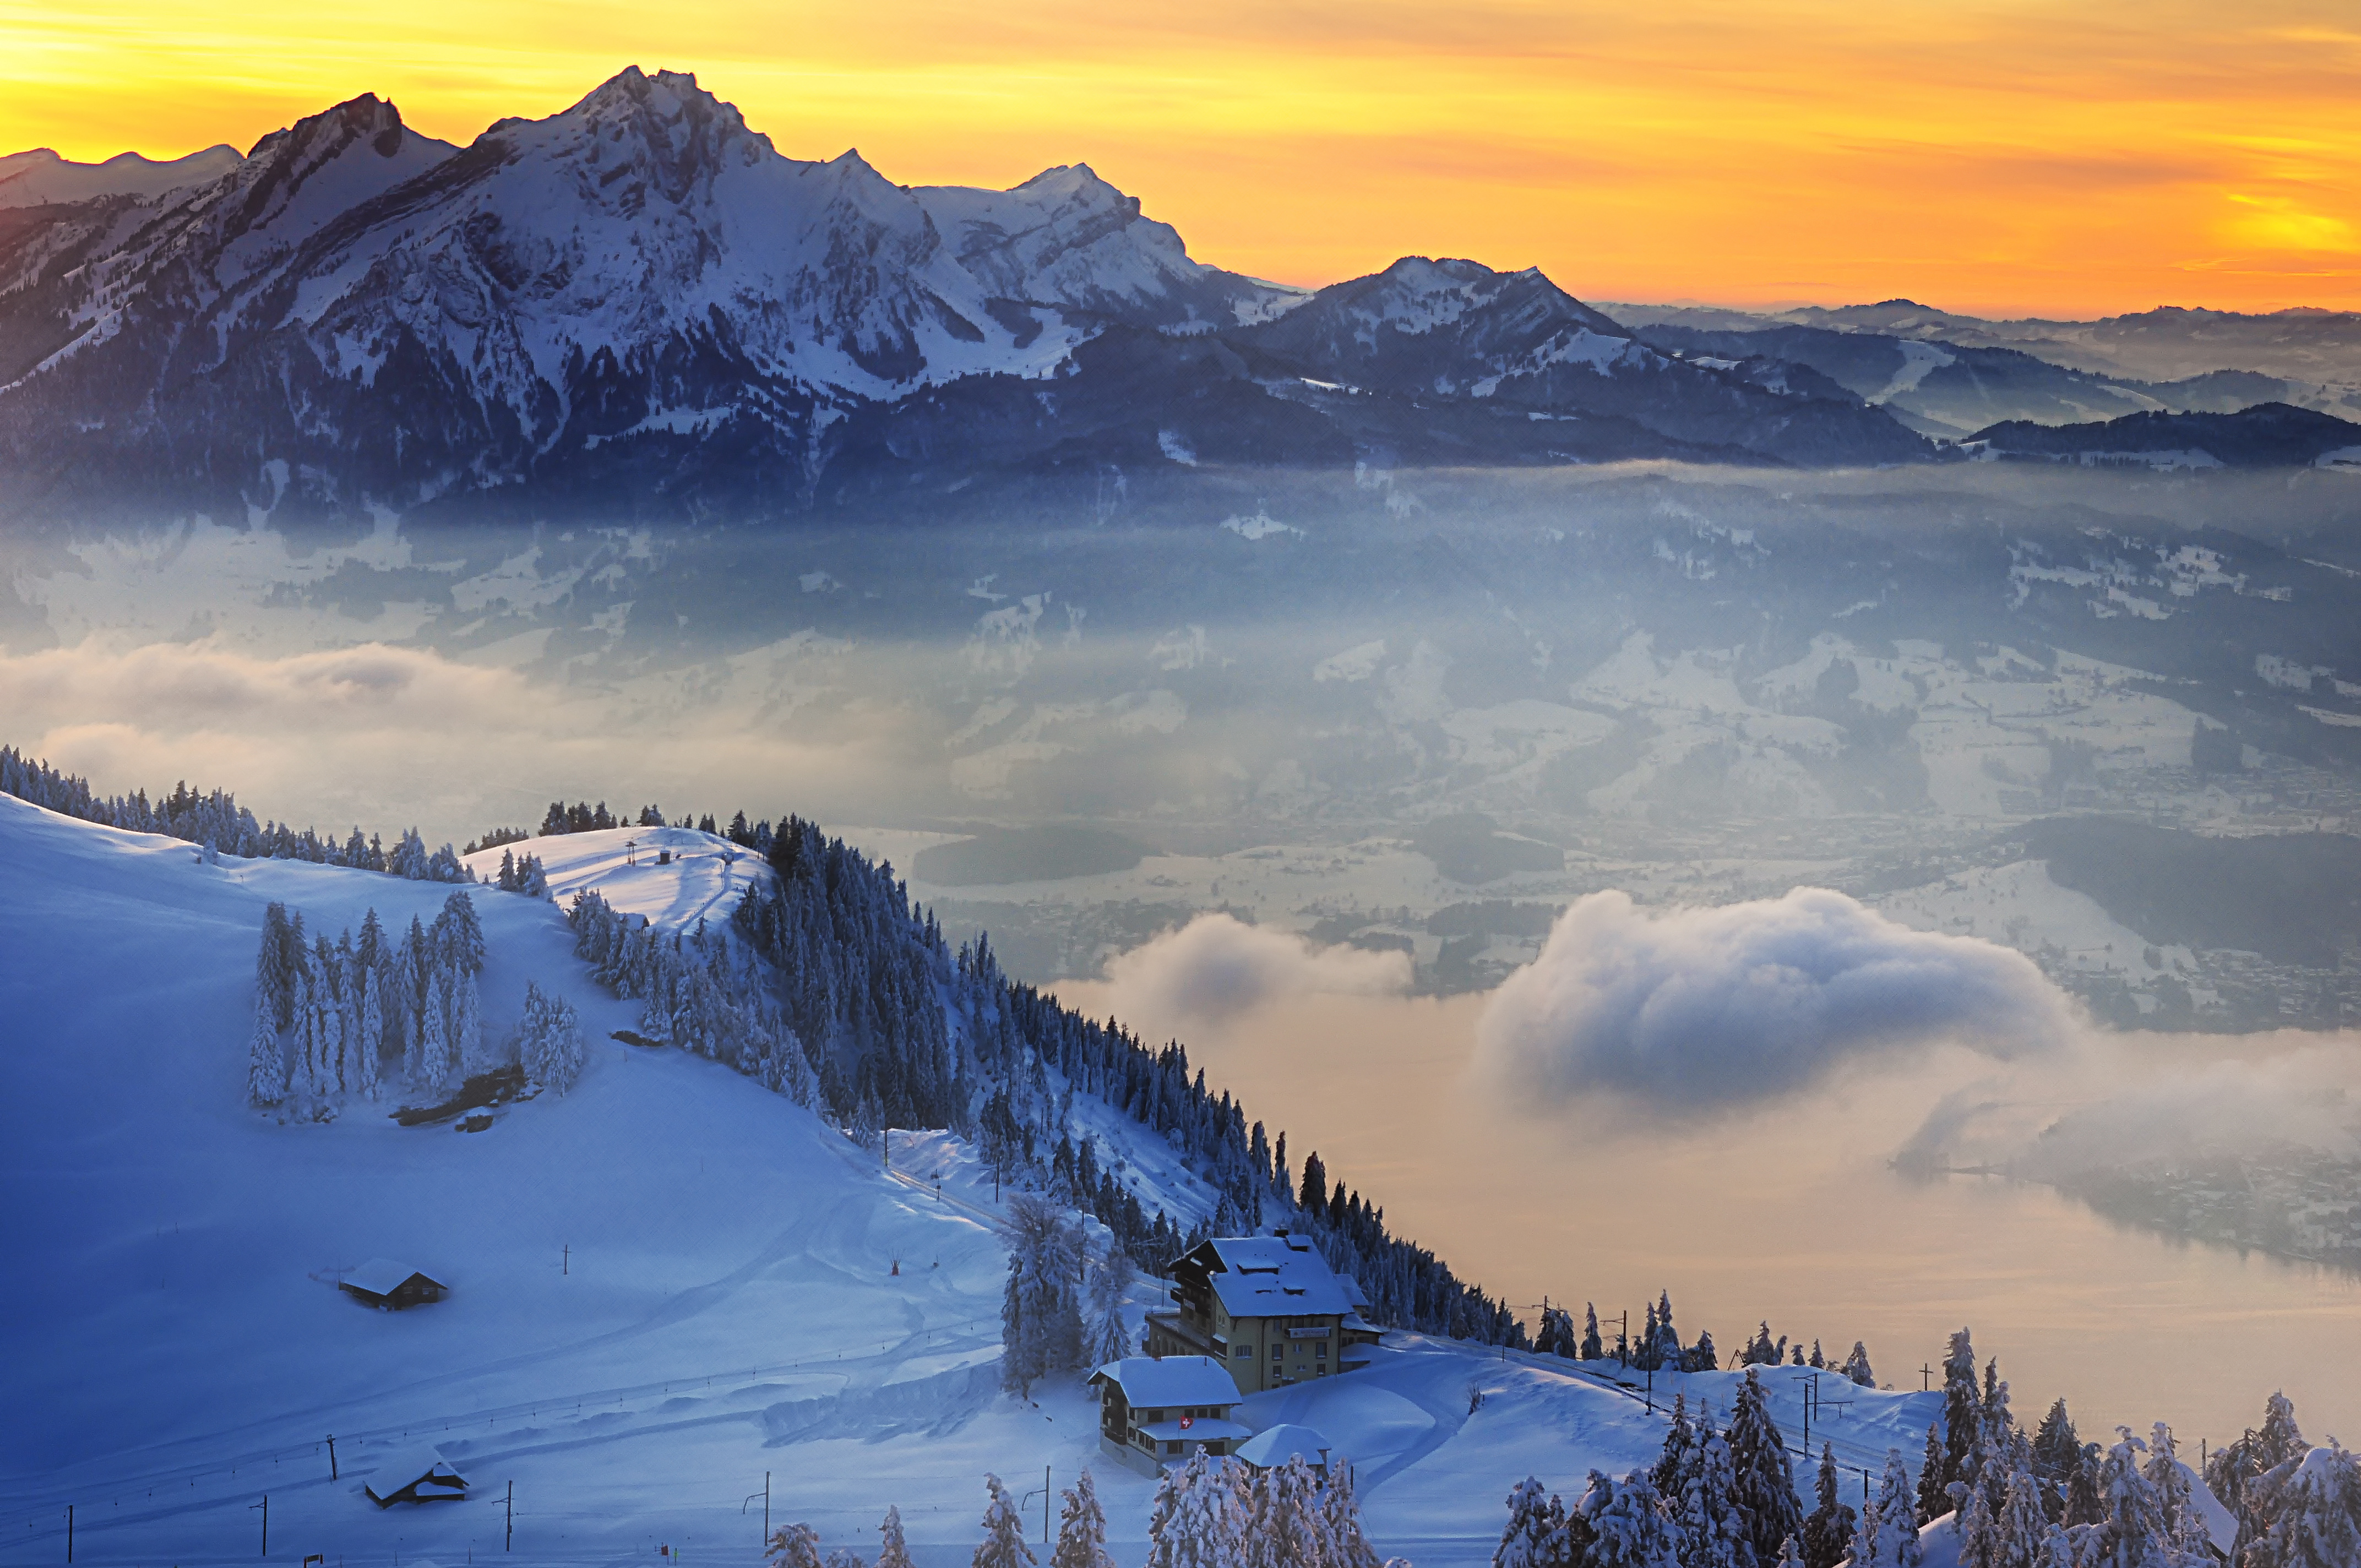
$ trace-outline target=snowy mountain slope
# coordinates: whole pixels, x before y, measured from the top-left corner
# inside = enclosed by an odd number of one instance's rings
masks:
[[[595,889],[612,907],[672,930],[693,929],[701,919],[718,926],[727,922],[750,887],[774,884],[777,878],[762,856],[716,836],[681,828],[623,828],[544,837],[462,857],[464,864],[488,881],[496,875],[504,851],[535,856],[544,865],[552,898],[563,905],[583,889]],[[659,853],[671,856],[668,863],[657,864]]]
[[[301,862],[202,862],[185,843],[95,828],[0,798],[0,1006],[16,1024],[0,1046],[0,1164],[10,1197],[0,1237],[15,1265],[0,1322],[14,1353],[0,1369],[0,1540],[44,1561],[73,1502],[81,1561],[227,1563],[251,1552],[260,1497],[270,1496],[273,1551],[448,1561],[499,1540],[513,1481],[519,1561],[579,1563],[686,1542],[693,1554],[752,1550],[758,1531],[740,1504],[771,1473],[774,1519],[809,1519],[832,1544],[859,1544],[888,1503],[901,1507],[923,1564],[965,1560],[987,1469],[1015,1477],[1046,1463],[1060,1486],[1088,1463],[1099,1476],[1121,1563],[1143,1554],[1149,1484],[1097,1453],[1094,1414],[1077,1387],[1046,1389],[1037,1409],[995,1393],[1003,1251],[989,1227],[991,1189],[964,1146],[942,1135],[895,1135],[894,1179],[808,1113],[710,1061],[598,1040],[633,1014],[587,981],[552,905],[480,888],[487,1029],[512,1019],[527,978],[572,1000],[595,1040],[592,1067],[573,1092],[506,1105],[485,1132],[401,1126],[357,1103],[330,1124],[280,1124],[244,1108],[242,1045],[260,907],[274,897],[303,910],[313,931],[432,913],[448,889]],[[1249,1425],[1308,1420],[1357,1460],[1377,1543],[1415,1542],[1422,1563],[1486,1561],[1509,1484],[1530,1471],[1571,1488],[1591,1464],[1619,1473],[1653,1458],[1664,1428],[1629,1391],[1565,1363],[1394,1334],[1371,1371],[1249,1401]],[[468,1503],[380,1512],[359,1494],[380,1462],[432,1442],[475,1483]],[[448,1280],[449,1299],[401,1314],[372,1313],[334,1289],[338,1272],[383,1253]],[[1926,1397],[1858,1394],[1839,1442],[1848,1464],[1924,1425]],[[1688,1378],[1692,1395],[1728,1404],[1734,1374]],[[1790,1368],[1773,1381],[1781,1415],[1798,1398]],[[710,872],[691,858],[674,862],[675,886]]]
[[[0,157],[0,209],[80,203],[108,197],[153,198],[180,188],[214,180],[236,166],[240,159],[235,148],[220,144],[177,159],[156,160],[134,152],[124,152],[96,164],[68,160],[46,147]]]

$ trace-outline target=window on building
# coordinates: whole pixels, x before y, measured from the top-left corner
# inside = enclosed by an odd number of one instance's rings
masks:
[[[1253,1346],[1249,1344],[1240,1344],[1234,1347],[1233,1354],[1235,1358],[1250,1358],[1253,1354]]]
[[[1271,1359],[1275,1362],[1281,1360],[1283,1354],[1283,1346],[1278,1343],[1274,1343],[1272,1346]]]
[[[1325,1342],[1322,1342],[1315,1347],[1315,1357],[1324,1360],[1327,1354],[1327,1345]]]
[[[1166,1454],[1178,1455],[1181,1450],[1181,1443],[1177,1441],[1168,1441],[1165,1444],[1165,1451]]]

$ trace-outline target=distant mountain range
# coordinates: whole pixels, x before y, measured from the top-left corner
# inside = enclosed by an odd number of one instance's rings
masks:
[[[1772,465],[1875,466],[1938,458],[1938,443],[2008,418],[2065,419],[2167,407],[2227,409],[2289,394],[2266,375],[2215,375],[2146,388],[2004,348],[1836,324],[1601,313],[1540,275],[1420,258],[1314,292],[1199,264],[1176,233],[1082,165],[1049,170],[1008,191],[896,185],[851,152],[823,163],[789,159],[686,74],[629,70],[547,120],[501,120],[463,149],[409,130],[393,105],[365,95],[266,137],[243,158],[221,147],[178,160],[70,164],[44,149],[0,159],[0,504],[19,514],[105,503],[239,515],[505,502],[679,516],[766,515],[962,486],[980,477],[1095,477],[1217,465],[1530,465],[1650,457]]]
[[[2361,426],[2316,411],[2269,402],[2232,413],[2136,413],[2109,421],[2052,426],[2020,420],[2001,422],[1975,433],[1968,449],[1996,457],[2162,469],[2320,467],[2361,471]]]

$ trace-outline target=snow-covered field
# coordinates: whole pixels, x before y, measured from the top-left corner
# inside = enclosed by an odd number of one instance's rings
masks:
[[[992,1228],[993,1190],[956,1144],[937,1135],[895,1136],[890,1174],[807,1111],[710,1061],[609,1040],[638,1014],[587,981],[555,905],[480,888],[487,1036],[514,1023],[528,979],[573,1001],[595,1044],[575,1091],[503,1107],[487,1131],[401,1127],[366,1103],[327,1124],[279,1124],[242,1102],[254,949],[268,900],[302,909],[313,932],[357,926],[368,906],[397,929],[438,909],[449,888],[292,862],[202,862],[187,844],[94,828],[0,797],[0,1164],[9,1288],[0,1297],[0,1563],[61,1562],[70,1505],[78,1563],[253,1562],[267,1494],[271,1559],[447,1564],[501,1551],[514,1485],[514,1561],[575,1563],[650,1559],[661,1545],[693,1562],[755,1562],[766,1475],[773,1520],[809,1519],[829,1544],[870,1548],[885,1506],[898,1505],[922,1563],[964,1561],[993,1471],[1021,1492],[1041,1469],[1060,1487],[1085,1464],[1098,1475],[1120,1562],[1143,1556],[1150,1484],[1098,1453],[1093,1407],[1073,1383],[1024,1403],[996,1391],[1003,1252]],[[1357,1464],[1375,1544],[1430,1565],[1486,1559],[1511,1483],[1530,1472],[1567,1491],[1594,1465],[1618,1474],[1653,1459],[1665,1425],[1643,1396],[1563,1363],[1392,1334],[1370,1371],[1248,1400],[1247,1423],[1313,1425]],[[719,916],[757,865],[702,834],[624,832],[533,841],[558,886],[597,885],[612,903],[675,922]],[[1848,1466],[1875,1463],[1890,1443],[1915,1454],[1938,1398],[1831,1387],[1829,1429]],[[380,1459],[434,1442],[474,1484],[468,1501],[377,1508],[361,1491]],[[448,1300],[400,1314],[370,1312],[334,1288],[340,1272],[383,1254],[446,1279]],[[1726,1409],[1734,1375],[1656,1379],[1658,1404],[1675,1383]],[[1799,1420],[1803,1370],[1772,1374],[1780,1419]],[[672,867],[620,865],[622,838],[675,850]]]

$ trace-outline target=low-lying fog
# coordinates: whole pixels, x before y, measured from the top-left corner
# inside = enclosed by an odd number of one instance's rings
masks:
[[[1684,1328],[1733,1345],[1760,1320],[1841,1353],[1858,1336],[1897,1386],[1964,1321],[2031,1401],[2067,1392],[2090,1430],[2160,1415],[2225,1435],[2284,1384],[2314,1431],[2361,1412],[2361,1378],[2335,1337],[2356,1304],[2348,1274],[2157,1236],[2158,1231],[2361,1265],[2361,1168],[2342,1095],[2361,955],[2361,481],[2349,475],[2162,477],[1967,466],[1833,477],[1646,466],[1528,474],[1104,474],[1023,491],[939,496],[802,529],[656,531],[486,521],[344,528],[259,514],[0,541],[0,738],[117,791],[222,784],[265,817],[461,841],[573,798],[729,818],[799,812],[892,859],[957,936],[988,927],[1010,969],[1187,1039],[1213,1073],[1458,1266],[1516,1300],[1631,1305],[1670,1288]],[[2217,1190],[2224,1169],[2269,1196],[2230,1212]],[[2053,1186],[1931,1171],[2001,1167]]]

